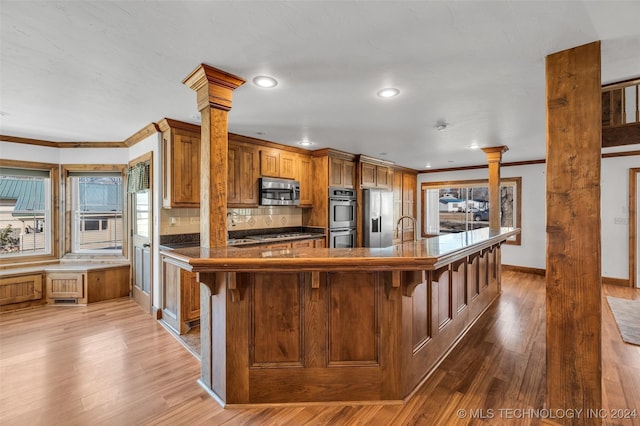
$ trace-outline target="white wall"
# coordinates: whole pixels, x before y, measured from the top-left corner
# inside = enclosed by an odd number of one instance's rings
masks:
[[[7,142],[0,142],[0,156],[4,159],[60,164],[126,164],[128,159],[128,152],[129,148],[59,148],[26,144]]]
[[[629,168],[640,167],[640,156],[603,158],[601,169],[601,229],[602,275],[606,277],[628,279],[628,240],[629,236],[628,217],[628,182]],[[544,269],[546,264],[546,180],[544,163],[524,166],[502,167],[501,177],[522,177],[522,223],[521,246],[509,245],[503,246],[502,260],[504,264]],[[418,176],[419,188],[421,182],[479,179],[488,179],[488,169],[451,172],[427,173]],[[603,150],[603,152],[624,151],[636,150],[638,146],[630,146],[609,150]],[[422,195],[419,190],[418,214],[421,218]]]
[[[601,249],[602,253],[602,275],[607,277],[628,279],[629,267],[628,263],[629,253],[629,169],[640,167],[640,156],[604,158],[601,164],[601,219],[602,241]]]
[[[129,148],[128,149],[128,158],[126,163],[138,157],[151,151],[153,167],[152,171],[154,192],[153,197],[152,244],[151,248],[152,270],[152,275],[151,280],[153,300],[153,306],[160,307],[162,295],[161,290],[161,269],[159,252],[160,230],[160,217],[162,206],[162,161],[160,156],[161,148],[161,133],[156,133]]]

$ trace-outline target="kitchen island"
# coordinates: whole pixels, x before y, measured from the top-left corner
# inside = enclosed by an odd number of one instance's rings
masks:
[[[201,284],[201,384],[223,405],[272,403],[348,401],[352,402],[379,401],[400,403],[411,395],[500,293],[500,247],[509,238],[519,233],[519,229],[505,228],[493,233],[486,228],[409,242],[385,248],[328,249],[324,248],[273,249],[224,247],[179,249],[162,253],[167,260],[196,273]]]

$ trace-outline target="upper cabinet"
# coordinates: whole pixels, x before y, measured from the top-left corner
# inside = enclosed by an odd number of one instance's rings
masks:
[[[260,175],[259,164],[259,156],[257,147],[250,144],[234,141],[230,137],[228,151],[228,179],[227,202],[228,207],[257,207],[259,202],[258,185],[258,179]]]
[[[158,124],[162,134],[162,153],[163,207],[199,207],[200,203],[200,127],[186,123],[168,119],[163,119]]]
[[[297,154],[273,148],[260,148],[260,176],[271,177],[293,179],[297,178],[296,155]]]
[[[298,180],[300,184],[300,206],[308,207],[312,205],[312,161],[308,151],[294,148],[290,149],[279,149],[280,144],[229,133],[228,189],[228,207],[257,207],[259,203],[258,182],[259,177],[272,177]]]
[[[394,227],[402,216],[410,216],[416,218],[417,174],[414,170],[397,168],[393,172],[393,203]],[[398,243],[401,239],[405,241],[414,239],[415,231],[413,221],[405,218],[397,227],[397,233],[395,233],[396,227],[394,230],[394,243]]]
[[[298,174],[296,178],[300,183],[300,206],[311,206],[313,203],[313,197],[312,178],[313,176],[311,156],[302,154],[299,154],[296,159]]]
[[[349,159],[329,155],[329,186],[331,187],[354,188],[355,178],[355,162]]]
[[[393,171],[391,162],[384,161],[361,155],[359,158],[360,174],[360,188],[368,188],[393,189]]]

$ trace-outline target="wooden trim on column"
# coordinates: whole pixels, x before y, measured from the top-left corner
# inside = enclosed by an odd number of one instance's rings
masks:
[[[494,147],[481,148],[486,155],[489,169],[489,226],[490,232],[499,232],[501,227],[500,220],[500,163],[502,159],[502,154],[508,150],[508,146],[498,146]]]
[[[200,241],[202,247],[225,246],[227,241],[226,216],[227,208],[228,148],[228,112],[231,108],[233,91],[245,82],[242,78],[201,63],[183,82],[196,92],[198,109],[201,113],[201,158],[200,195],[201,199],[200,208]]]
[[[546,350],[547,407],[595,410],[602,409],[601,296],[600,174],[601,162],[601,90],[600,41],[555,53],[546,57],[547,145],[546,192],[547,239],[546,310],[547,325]],[[580,419],[585,424],[601,424],[601,419]]]
[[[188,76],[182,82],[197,92],[197,105],[200,112],[207,107],[229,111],[232,104],[232,92],[238,87],[245,83],[245,80],[239,77],[221,70],[202,63]]]

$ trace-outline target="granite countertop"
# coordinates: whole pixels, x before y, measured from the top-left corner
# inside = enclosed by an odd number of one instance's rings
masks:
[[[228,246],[239,247],[243,248],[262,245],[271,243],[325,237],[325,230],[321,227],[310,227],[300,226],[298,227],[287,227],[264,229],[249,230],[229,231],[229,235]],[[176,235],[165,235],[160,237],[160,250],[171,250],[187,248],[200,248],[199,234],[180,234]]]
[[[342,270],[392,270],[396,269],[409,270],[434,269],[504,241],[520,232],[519,228],[502,228],[500,232],[491,235],[487,227],[476,230],[411,241],[384,248],[351,248],[347,249],[311,248],[270,249],[262,247],[247,247],[189,248],[179,249],[164,253],[186,268],[193,271],[259,271]]]

